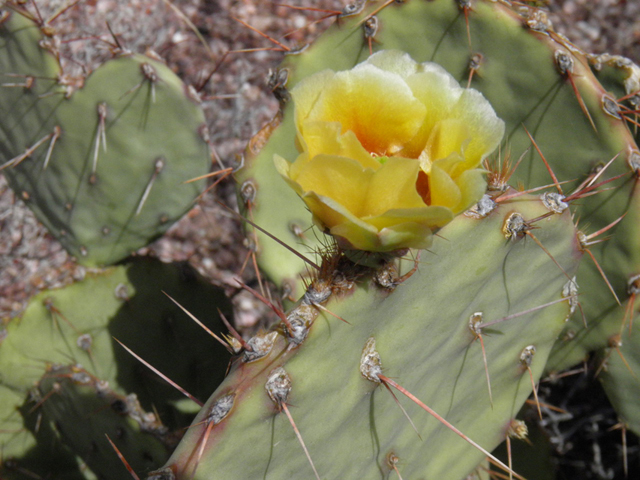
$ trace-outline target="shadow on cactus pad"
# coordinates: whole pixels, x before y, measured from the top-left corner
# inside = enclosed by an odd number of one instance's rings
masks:
[[[139,259],[131,263],[88,275],[84,280],[62,289],[44,292],[33,298],[23,317],[7,324],[0,347],[0,443],[3,453],[2,478],[22,478],[30,474],[60,478],[130,478],[104,435],[110,438],[139,471],[147,471],[166,458],[199,407],[148,369],[116,343],[115,338],[197,398],[206,399],[224,377],[228,362],[227,350],[210,337],[162,293],[165,292],[190,311],[214,332],[223,330],[216,308],[230,315],[230,304],[221,290],[210,285],[186,264],[166,264],[150,259]]]

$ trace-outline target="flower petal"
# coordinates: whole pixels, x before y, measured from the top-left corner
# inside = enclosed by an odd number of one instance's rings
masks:
[[[324,70],[313,75],[298,83],[291,91],[292,98],[295,103],[295,121],[298,131],[302,131],[301,126],[302,122],[308,117],[310,112],[316,103],[321,93],[324,89],[326,84],[335,76],[335,72],[331,70]]]
[[[360,217],[369,217],[381,215],[392,209],[407,208],[419,208],[427,206],[418,193],[416,187],[417,176],[420,169],[419,162],[414,159],[409,159],[390,156],[371,178],[365,202]]]
[[[466,146],[469,142],[469,131],[466,125],[459,119],[455,118],[449,118],[441,121],[435,125],[429,137],[425,148],[428,153],[428,157],[433,161],[437,161],[453,155],[457,158],[461,159]]]
[[[452,116],[460,120],[467,128],[470,141],[464,150],[465,163],[459,167],[465,169],[478,167],[483,159],[497,148],[503,138],[505,130],[505,123],[499,119],[490,104],[480,92],[472,89],[466,89],[452,111]]]
[[[459,188],[462,194],[462,197],[459,204],[452,210],[456,213],[466,210],[479,200],[486,192],[486,188],[485,171],[480,169],[471,169],[473,170],[468,170],[459,175],[455,181]]]
[[[348,131],[343,134],[341,132],[341,126],[339,122],[305,121],[302,126],[302,135],[306,148],[303,150],[311,157],[321,154],[341,156],[357,160],[363,167],[368,168],[377,169],[381,166],[362,145],[352,131]]]
[[[426,108],[427,113],[419,131],[400,153],[403,157],[418,158],[426,146],[430,133],[437,124],[449,117],[452,109],[462,94],[463,90],[451,76],[443,69],[434,65],[426,65],[422,67],[425,71],[418,73],[407,78],[407,83],[415,96]]]
[[[308,119],[329,122],[341,122],[343,132],[352,131],[366,150],[378,156],[387,156],[395,153],[401,149],[402,145],[414,137],[423,122],[426,111],[425,107],[412,93],[405,81],[398,75],[381,70],[373,65],[363,64],[358,68],[348,71],[338,72],[326,85],[319,98],[309,114]]]
[[[504,123],[498,118],[486,99],[477,91],[462,88],[456,80],[440,66],[432,63],[418,64],[401,51],[380,51],[350,70],[341,72],[323,71],[300,82],[292,91],[295,107],[296,143],[300,154],[292,164],[276,155],[274,159],[278,171],[307,204],[316,224],[336,237],[344,248],[383,252],[411,248],[427,248],[431,243],[433,231],[447,224],[456,215],[478,200],[486,190],[484,171],[478,168],[482,160],[498,146],[504,133]]]
[[[440,168],[437,163],[432,164],[431,172],[429,176],[429,187],[430,191],[431,205],[447,207],[451,209],[456,213],[454,209],[459,205],[462,199],[462,194],[458,186],[453,179],[449,176],[447,172]]]
[[[355,69],[360,68],[360,65],[372,65],[384,71],[396,74],[400,76],[404,79],[418,72],[418,71],[421,66],[414,61],[408,54],[399,50],[381,50],[368,57],[365,62],[355,67]]]
[[[291,176],[292,164],[278,154],[274,154],[274,162],[276,169],[281,176],[287,183],[298,195],[302,195],[304,193],[302,189],[299,184],[295,181],[295,177]]]
[[[361,220],[346,209],[343,205],[328,197],[318,195],[314,192],[308,192],[302,195],[302,198],[313,214],[314,221],[322,231],[333,228],[333,226],[347,223],[355,225],[375,235],[378,232],[376,228]]]
[[[453,219],[454,216],[451,210],[445,207],[437,206],[429,206],[427,207],[408,209],[396,209],[390,210],[379,216],[373,217],[364,217],[362,220],[374,226],[379,230],[392,227],[400,224],[413,222],[422,224],[432,228],[443,226]]]
[[[364,226],[358,223],[350,222],[345,222],[335,225],[330,229],[330,233],[338,240],[338,243],[342,248],[349,249],[371,251],[380,251],[380,243],[377,230],[369,225]]]
[[[305,163],[295,180],[304,192],[314,192],[318,195],[327,197],[339,204],[356,217],[360,217],[367,195],[371,179],[374,174],[372,169],[365,169],[355,160],[343,157],[327,155],[317,155]]]
[[[397,224],[392,227],[373,232],[358,225],[353,223],[344,223],[336,226],[331,229],[331,234],[342,239],[341,245],[352,249],[371,251],[386,252],[406,248],[427,248],[431,245],[432,239],[432,232],[430,228],[424,225],[412,222]]]

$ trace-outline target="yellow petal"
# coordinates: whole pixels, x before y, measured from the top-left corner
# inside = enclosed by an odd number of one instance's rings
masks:
[[[431,206],[427,207],[408,209],[398,209],[390,210],[381,215],[374,217],[364,217],[362,220],[374,226],[379,230],[393,227],[397,225],[409,223],[415,223],[423,225],[429,228],[434,228],[443,226],[452,220],[454,216],[450,208],[438,206]]]
[[[504,136],[505,126],[504,122],[498,118],[495,112],[489,103],[480,92],[472,89],[466,89],[452,111],[452,116],[460,120],[467,128],[470,141],[464,150],[465,163],[460,167],[466,169],[477,168],[483,159],[497,148]]]
[[[378,156],[387,156],[395,153],[401,149],[403,144],[413,138],[423,122],[426,109],[413,95],[406,82],[398,75],[380,70],[372,65],[364,64],[350,71],[338,72],[326,86],[309,114],[308,119],[341,123],[343,132],[352,131],[366,150]]]
[[[420,65],[415,62],[408,54],[399,50],[381,50],[370,56],[367,59],[363,64],[370,64],[384,71],[396,74],[404,79],[418,72]]]
[[[291,177],[292,164],[280,156],[276,154],[274,156],[274,163],[277,171],[287,183],[298,195],[302,195],[304,193],[302,189],[298,183]]]
[[[292,91],[295,107],[296,143],[301,154],[291,164],[281,157],[274,158],[277,170],[305,202],[312,213],[315,223],[335,236],[343,247],[383,252],[407,248],[427,248],[431,242],[433,231],[447,224],[456,215],[478,200],[487,189],[479,163],[498,146],[504,133],[504,123],[498,118],[486,99],[477,91],[462,88],[457,81],[440,66],[430,63],[418,64],[401,51],[380,51],[352,70],[339,72],[325,71],[301,81]]]
[[[380,163],[372,157],[370,153],[364,149],[353,132],[348,131],[343,134],[341,132],[341,126],[339,122],[305,121],[302,126],[302,134],[306,146],[305,151],[310,157],[320,154],[332,155],[348,157],[358,161],[364,168],[379,169]]]
[[[300,186],[304,192],[314,192],[318,195],[330,198],[337,203],[343,206],[356,217],[360,217],[363,206],[365,202],[370,181],[374,173],[372,169],[365,169],[355,160],[343,157],[324,155],[318,155],[311,159],[303,166],[295,180]]]
[[[478,169],[464,171],[455,181],[460,190],[462,196],[460,202],[453,210],[456,214],[465,210],[466,210],[479,200],[486,191],[486,182],[484,173],[484,170]]]
[[[346,209],[343,205],[328,197],[318,195],[314,192],[308,192],[302,195],[302,198],[313,214],[313,220],[319,226],[322,231],[331,229],[337,225],[346,224],[353,224],[358,228],[366,230],[375,235],[377,231],[373,226],[363,222]]]
[[[429,153],[429,157],[434,161],[446,158],[453,154],[462,155],[466,146],[470,140],[469,131],[467,127],[461,120],[454,118],[449,118],[441,121],[434,127],[427,141],[426,149]]]
[[[430,247],[433,239],[432,230],[424,225],[417,223],[410,222],[408,223],[398,224],[391,228],[387,228],[382,230],[379,235],[380,241],[384,251],[390,251],[405,248],[425,249]]]
[[[432,165],[431,173],[429,177],[429,182],[431,205],[448,207],[453,210],[462,201],[462,195],[458,186],[445,171],[438,167],[437,162]]]
[[[423,65],[424,71],[408,77],[406,81],[415,96],[426,108],[425,119],[416,135],[405,146],[400,155],[411,158],[418,158],[426,146],[431,132],[438,123],[449,117],[451,110],[459,99],[463,90],[451,76],[439,66],[432,64]]]
[[[425,206],[424,201],[417,192],[416,183],[419,170],[419,162],[413,159],[390,157],[384,163],[372,176],[364,205],[360,217],[382,215],[383,213],[392,209],[409,208],[420,208]]]
[[[440,169],[445,171],[449,176],[455,180],[461,172],[460,166],[464,164],[465,160],[463,155],[457,152],[453,152],[446,157],[445,158],[441,158],[435,161]]]
[[[295,123],[298,131],[301,131],[301,124],[308,116],[318,99],[326,84],[335,76],[335,72],[331,70],[324,70],[304,79],[304,81],[299,82],[291,91],[291,95],[295,105]]]
[[[338,244],[343,248],[350,249],[370,251],[381,251],[379,238],[377,229],[369,225],[351,222],[345,222],[334,226],[330,229],[330,233],[338,240]]]
[[[389,228],[385,228],[378,232],[373,232],[358,225],[351,223],[345,223],[337,226],[331,229],[331,234],[342,239],[341,244],[349,248],[368,251],[386,252],[406,248],[427,248],[431,245],[432,237],[432,232],[430,228],[419,224],[410,222],[410,223],[397,224]]]
[[[289,164],[287,175],[291,180],[295,181],[306,164],[310,161],[312,157],[310,157],[306,152],[302,152],[296,159],[293,164]],[[279,173],[284,176],[284,174],[278,169]]]

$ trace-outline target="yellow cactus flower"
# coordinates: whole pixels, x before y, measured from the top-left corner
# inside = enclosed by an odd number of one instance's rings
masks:
[[[486,188],[483,170],[479,168],[483,159],[497,148],[504,134],[504,122],[498,118],[488,101],[477,90],[461,88],[457,81],[440,66],[433,63],[418,63],[405,53],[390,50],[376,53],[351,70],[337,72],[326,70],[302,80],[291,92],[295,107],[295,122],[299,155],[292,163],[277,155],[274,160],[279,173],[307,204],[317,225],[334,236],[344,248],[376,252],[386,252],[409,248],[428,248],[433,233],[480,199]]]

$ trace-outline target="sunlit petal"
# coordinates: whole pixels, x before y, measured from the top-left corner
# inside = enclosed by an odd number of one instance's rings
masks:
[[[465,161],[464,168],[473,168],[478,166],[485,157],[496,149],[503,138],[505,129],[504,122],[498,118],[495,112],[487,100],[477,90],[466,89],[452,112],[454,116],[467,126],[469,142],[465,149]]]
[[[485,171],[478,169],[464,171],[455,181],[462,195],[460,202],[455,208],[454,211],[463,211],[471,207],[486,192],[486,188]]]
[[[314,213],[313,220],[323,231],[329,228],[329,225],[335,226],[345,224],[353,225],[359,229],[367,231],[374,236],[377,232],[375,227],[361,220],[350,212],[341,204],[330,198],[318,195],[314,191],[303,194],[302,198],[311,211]]]
[[[362,68],[363,65],[372,65],[384,71],[396,74],[406,80],[409,76],[414,74],[421,70],[422,65],[416,63],[407,53],[396,50],[383,50],[369,57],[366,62],[355,67],[355,69]]]
[[[292,99],[295,103],[295,121],[298,131],[301,132],[301,125],[304,120],[308,118],[310,112],[317,101],[327,82],[335,76],[335,72],[328,70],[324,70],[306,78],[305,81],[299,83],[291,92]]]
[[[390,228],[401,224],[414,223],[426,226],[431,229],[443,226],[453,219],[453,215],[451,209],[445,207],[435,206],[424,207],[409,209],[395,209],[385,212],[385,214],[374,217],[364,217],[363,220],[381,230],[385,228]]]
[[[381,70],[371,65],[365,64],[351,71],[339,72],[326,85],[319,98],[309,114],[309,119],[330,122],[341,122],[343,132],[352,131],[366,150],[379,156],[392,155],[401,149],[403,145],[414,137],[424,120],[426,108],[412,93],[405,81],[398,75]]]

